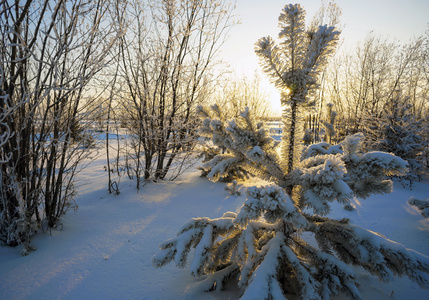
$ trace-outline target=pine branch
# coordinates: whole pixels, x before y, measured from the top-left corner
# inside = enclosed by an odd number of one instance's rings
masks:
[[[211,180],[219,180],[220,178],[229,177],[240,179],[248,176],[248,174],[254,174],[266,179],[273,180],[282,184],[285,180],[284,172],[280,166],[278,156],[274,149],[275,142],[269,135],[268,130],[263,127],[261,123],[256,123],[248,109],[246,108],[240,113],[240,117],[236,120],[226,121],[215,117],[221,116],[218,106],[212,106],[210,110],[202,107],[199,108],[200,116],[205,117],[201,131],[201,134],[210,137],[216,146],[227,151],[225,154],[219,154],[203,165],[205,171]]]

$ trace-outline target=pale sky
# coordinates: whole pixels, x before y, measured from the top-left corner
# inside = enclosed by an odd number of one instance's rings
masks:
[[[396,38],[403,42],[407,42],[413,38],[424,34],[429,27],[429,0],[337,0],[336,2],[342,9],[341,23],[345,26],[341,35],[344,41],[343,48],[352,51],[358,42],[362,40],[372,31],[378,36],[388,37],[392,39]],[[220,58],[231,65],[238,75],[245,74],[249,76],[256,71],[261,72],[261,68],[258,63],[258,59],[254,52],[254,44],[259,38],[270,35],[276,39],[279,31],[278,24],[278,18],[283,7],[290,3],[300,3],[307,12],[307,25],[321,5],[321,0],[286,1],[282,0],[236,0],[236,13],[241,19],[241,24],[237,25],[231,29],[228,40],[222,48]],[[279,96],[274,89],[263,74],[265,88],[271,92],[276,111],[280,109]]]

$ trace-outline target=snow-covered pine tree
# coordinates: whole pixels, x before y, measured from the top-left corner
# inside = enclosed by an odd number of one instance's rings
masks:
[[[228,212],[218,219],[200,218],[191,219],[179,231],[177,237],[162,243],[159,251],[153,258],[153,265],[159,268],[172,261],[179,267],[186,267],[190,251],[194,249],[190,268],[193,276],[208,275],[201,284],[207,290],[222,289],[226,281],[234,277],[243,292],[241,299],[284,299],[287,293],[299,294],[303,299],[328,299],[342,292],[356,299],[361,298],[358,288],[357,277],[351,265],[360,266],[381,280],[388,281],[395,275],[406,275],[424,288],[429,287],[429,258],[372,232],[351,224],[347,219],[337,220],[326,217],[330,210],[329,202],[336,201],[346,203],[354,196],[366,197],[371,194],[389,192],[392,187],[391,181],[385,179],[386,174],[399,174],[405,172],[407,165],[405,161],[391,154],[379,152],[363,153],[363,134],[347,137],[341,144],[332,146],[327,143],[313,145],[301,152],[296,145],[298,119],[294,119],[296,124],[285,133],[295,135],[290,141],[294,142],[293,157],[287,150],[280,156],[274,148],[274,142],[262,125],[254,122],[248,109],[244,110],[237,120],[227,121],[222,119],[221,109],[215,105],[210,109],[200,108],[199,113],[204,119],[201,133],[209,137],[216,146],[227,151],[219,154],[205,164],[209,178],[215,181],[233,170],[245,170],[273,183],[264,186],[248,188],[246,201],[237,213]],[[288,96],[296,98],[288,101],[297,109],[304,104],[310,88],[298,86],[318,78],[298,69],[291,73],[303,74],[304,78]],[[280,20],[280,25],[295,31],[297,19],[302,19],[303,10],[297,5],[286,5]],[[288,69],[276,69],[285,72],[284,78],[289,78]],[[333,29],[320,29],[324,32],[333,32]],[[280,56],[277,50],[270,53],[277,53],[274,58]],[[319,40],[316,45],[327,44]],[[308,52],[315,51],[313,47],[309,47]]]
[[[370,273],[385,281],[392,279],[393,275],[406,275],[423,287],[428,287],[429,258],[385,238],[378,234],[350,224],[348,220],[336,220],[325,217],[330,209],[329,203],[336,200],[346,204],[353,196],[368,196],[373,193],[389,192],[391,181],[384,179],[386,174],[398,174],[406,170],[406,162],[391,154],[379,152],[362,153],[363,135],[359,134],[346,138],[339,147],[326,144],[310,147],[304,151],[309,157],[302,160],[299,166],[289,173],[281,171],[280,156],[268,145],[275,142],[268,137],[269,131],[251,122],[251,115],[246,109],[238,120],[223,124],[216,117],[217,106],[212,111],[201,108],[200,113],[206,117],[202,131],[205,135],[210,136],[217,146],[226,147],[228,156],[220,154],[211,160],[210,179],[216,180],[238,166],[273,182],[268,186],[248,188],[246,201],[237,213],[227,212],[219,219],[197,218],[188,221],[179,231],[177,237],[160,244],[160,251],[152,258],[155,267],[161,267],[173,260],[178,267],[186,267],[191,247],[195,250],[190,266],[193,276],[209,275],[201,284],[205,290],[221,289],[227,280],[235,277],[243,291],[242,299],[283,299],[287,293],[297,294],[306,299],[326,299],[343,292],[356,299],[360,298],[356,274],[349,265],[361,266]],[[286,193],[287,186],[294,186],[292,196]],[[314,239],[305,239],[309,234],[313,235]]]

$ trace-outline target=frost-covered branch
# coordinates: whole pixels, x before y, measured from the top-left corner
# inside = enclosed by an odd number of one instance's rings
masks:
[[[284,174],[282,169],[278,162],[279,158],[275,150],[275,142],[269,135],[269,131],[263,127],[263,123],[256,123],[251,114],[247,108],[242,111],[239,118],[235,120],[225,120],[218,106],[214,105],[209,109],[199,106],[198,113],[203,118],[200,134],[211,139],[214,144],[221,149],[226,150],[226,154],[219,154],[203,165],[203,169],[209,174],[209,178],[216,179],[230,176],[240,178],[247,177],[249,173],[258,174],[259,176],[281,182],[285,180]]]

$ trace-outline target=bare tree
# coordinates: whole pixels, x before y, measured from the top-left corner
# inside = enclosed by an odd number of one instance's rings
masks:
[[[253,113],[256,118],[260,120],[265,120],[269,117],[270,109],[269,94],[261,86],[261,78],[255,73],[251,78],[244,76],[235,80],[228,77],[222,81],[221,86],[216,92],[214,102],[225,110],[222,111],[227,114],[226,118],[237,118],[244,107],[248,107]]]
[[[417,171],[425,157],[424,143],[428,125],[427,104],[427,97],[429,90],[425,73],[425,39],[421,36],[401,46],[397,41],[392,42],[386,39],[371,34],[357,47],[355,55],[345,55],[337,58],[334,63],[329,66],[329,70],[326,75],[325,100],[334,103],[338,116],[336,123],[338,130],[337,134],[341,137],[358,132],[363,132],[367,137],[366,148],[374,150],[379,150],[391,152],[409,161],[412,170]]]
[[[197,0],[175,1],[165,0],[163,1],[150,1],[147,6],[137,0],[129,4],[128,18],[132,20],[127,35],[123,36],[121,44],[121,68],[119,84],[127,88],[122,95],[122,104],[127,113],[128,127],[132,134],[130,158],[138,189],[142,179],[164,179],[171,170],[175,168],[171,175],[172,179],[182,171],[183,163],[187,158],[182,150],[191,149],[194,141],[196,124],[195,107],[207,98],[206,90],[210,80],[210,71],[215,62],[214,58],[225,37],[225,33],[232,24],[231,6],[227,1]]]
[[[381,117],[389,103],[395,98],[395,93],[399,88],[409,95],[413,106],[422,108],[422,103],[417,95],[422,89],[421,80],[422,76],[417,66],[422,64],[419,55],[422,44],[422,38],[417,39],[402,47],[396,42],[391,42],[387,40],[370,35],[357,47],[355,55],[346,55],[337,59],[334,63],[330,65],[327,81],[328,85],[325,97],[334,104],[342,118],[346,119],[352,133],[364,130],[363,121]]]
[[[87,94],[86,88],[91,80],[107,62],[105,56],[120,32],[112,32],[110,22],[103,22],[108,16],[107,8],[110,1],[102,0],[91,2],[80,0],[41,1],[42,3],[30,0],[1,1],[1,18],[0,65],[2,72],[0,107],[2,126],[8,133],[2,147],[1,156],[0,209],[0,240],[7,245],[14,246],[20,244],[24,245],[24,255],[31,249],[29,243],[31,231],[45,218],[49,227],[57,226],[59,219],[73,203],[73,198],[75,194],[74,177],[79,170],[80,163],[85,157],[87,152],[82,148],[85,138],[82,134],[80,120],[84,117],[81,113],[83,99]]]

